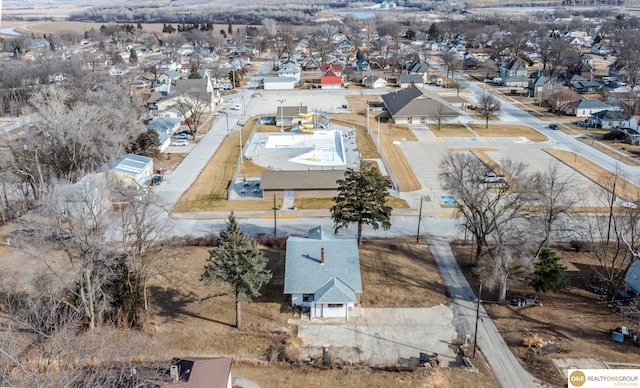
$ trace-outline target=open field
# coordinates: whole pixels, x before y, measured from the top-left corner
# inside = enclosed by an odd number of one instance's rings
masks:
[[[539,294],[542,303],[541,307],[518,307],[493,303],[497,298],[498,287],[488,288],[486,283],[481,296],[484,306],[514,354],[525,368],[534,376],[553,386],[566,387],[566,380],[551,362],[555,358],[593,358],[609,362],[624,362],[640,364],[640,356],[635,348],[628,342],[618,343],[611,340],[609,330],[624,325],[632,329],[639,329],[638,323],[630,321],[616,314],[605,304],[599,302],[598,297],[585,285],[585,279],[589,278],[595,261],[587,253],[570,251],[564,245],[554,247],[562,258],[561,263],[568,267],[571,283],[568,289],[558,293]],[[458,242],[451,245],[457,259],[472,287],[477,290],[479,286],[479,278],[473,274],[471,262],[471,246]],[[510,280],[507,298],[520,297],[533,292],[524,278],[515,277]],[[524,339],[536,334],[549,344],[546,351],[538,352],[523,346]]]
[[[232,356],[236,361],[233,374],[250,378],[263,387],[318,387],[323,386],[392,387],[494,387],[496,383],[482,356],[473,361],[481,373],[468,373],[461,369],[444,368],[397,372],[374,370],[357,365],[328,368],[314,367],[299,360],[306,356],[295,336],[296,326],[286,322],[292,316],[283,293],[285,250],[264,249],[274,278],[262,289],[262,295],[252,303],[242,302],[243,329],[238,330],[232,327],[235,321],[234,299],[225,286],[205,286],[199,279],[208,256],[208,247],[186,247],[171,248],[158,263],[158,273],[151,281],[152,304],[145,329],[141,331],[121,331],[105,328],[100,334],[109,339],[114,347],[128,349],[128,344],[135,344],[132,359],[167,363],[173,357],[201,357]],[[427,246],[413,243],[411,239],[391,239],[387,240],[366,240],[360,250],[361,266],[364,290],[363,306],[368,307],[406,307],[433,306],[448,302],[441,279]],[[3,273],[22,285],[45,269],[42,265],[21,250],[0,246],[0,267]],[[4,240],[11,228],[0,228],[0,239]],[[97,358],[109,356],[101,352]]]
[[[499,124],[491,123],[487,129],[485,125],[477,124],[473,124],[470,126],[478,135],[488,137],[525,137],[534,142],[541,142],[546,141],[549,139],[544,135],[530,127],[525,125],[511,124]]]
[[[621,177],[614,174],[585,158],[572,152],[557,149],[545,148],[543,150],[563,163],[572,168],[608,191],[614,190],[614,181],[615,183],[615,194],[626,201],[636,202],[639,196],[640,188],[633,183]]]

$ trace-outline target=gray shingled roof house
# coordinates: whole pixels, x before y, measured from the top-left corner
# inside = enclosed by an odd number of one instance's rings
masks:
[[[418,123],[437,122],[438,116],[441,122],[452,122],[458,119],[459,113],[446,102],[438,96],[427,93],[414,85],[411,85],[406,88],[382,95],[383,103],[396,124],[407,124]]]
[[[307,236],[301,237],[289,237],[287,241],[285,271],[284,294],[291,296],[291,306],[302,306],[303,312],[308,310],[311,318],[336,317],[348,319],[350,310],[359,303],[362,287],[357,239],[338,236],[329,227],[319,226],[308,232]]]

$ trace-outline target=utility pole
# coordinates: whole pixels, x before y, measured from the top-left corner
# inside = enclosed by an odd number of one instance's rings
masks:
[[[377,151],[379,155],[380,153],[380,120],[379,116],[380,115],[376,116],[377,122]]]
[[[273,199],[274,203],[273,204],[273,209],[274,227],[273,232],[274,238],[277,237],[277,227],[276,229],[277,223],[277,217],[276,213],[277,209],[276,202],[276,195],[274,192]]]
[[[285,132],[284,131],[284,118],[283,103],[286,102],[286,99],[280,99],[276,100],[280,103],[281,111],[281,133]]]
[[[243,127],[240,127],[239,133],[240,149],[240,163],[242,166],[243,162],[243,148],[242,135],[242,131]]]
[[[478,322],[480,318],[479,313],[480,309],[481,297],[482,287],[482,283],[480,283],[477,301],[476,320],[475,324],[474,343],[473,354],[473,358],[475,358],[477,345],[476,347],[477,342]]]
[[[228,108],[224,108],[227,110],[225,110],[226,120],[226,125],[227,133],[228,135],[230,131],[229,124]]]
[[[416,243],[419,243],[420,229],[422,215],[422,211],[423,201],[424,197],[421,197],[419,212],[418,222],[417,229],[416,239]]]

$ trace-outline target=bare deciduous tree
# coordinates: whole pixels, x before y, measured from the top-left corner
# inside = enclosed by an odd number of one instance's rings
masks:
[[[488,124],[490,119],[497,117],[501,112],[501,105],[500,100],[490,93],[482,90],[478,97],[478,102],[477,106],[479,114],[485,119],[485,128],[488,128]]]
[[[269,37],[275,36],[278,32],[278,25],[276,20],[271,18],[266,18],[262,20],[262,24],[265,29],[266,35]]]
[[[460,97],[459,96],[460,92],[465,89],[468,83],[466,81],[462,80],[453,80],[449,83],[449,87],[450,87],[456,90],[456,96]]]
[[[590,254],[598,264],[593,269],[595,277],[602,282],[611,301],[616,293],[625,283],[627,271],[638,259],[637,251],[640,243],[640,209],[631,205],[623,206],[617,201],[619,193],[630,193],[630,188],[625,187],[626,181],[619,179],[619,175],[615,174],[611,181],[604,185],[608,189],[600,188],[594,196],[598,206],[607,209],[607,213],[591,214],[582,218],[580,221],[583,237],[590,245]],[[637,192],[634,197],[639,198]]]
[[[440,175],[442,188],[453,195],[457,202],[459,215],[463,220],[462,226],[473,235],[476,241],[476,249],[474,262],[478,263],[484,252],[485,248],[489,247],[489,236],[501,225],[509,223],[514,219],[522,217],[522,212],[530,202],[536,190],[531,190],[531,180],[526,172],[527,165],[506,159],[501,162],[501,168],[509,173],[504,184],[494,185],[489,191],[488,186],[478,178],[492,169],[497,169],[497,166],[487,166],[475,156],[469,153],[457,153],[451,152],[440,162]]]
[[[185,118],[185,122],[193,134],[194,138],[196,138],[197,133],[200,128],[200,122],[203,116],[210,108],[211,102],[205,100],[203,95],[209,95],[206,93],[186,92],[179,96],[175,100],[176,102],[175,107]]]
[[[561,223],[561,218],[567,218],[571,216],[571,209],[578,203],[580,196],[579,196],[572,176],[562,176],[560,165],[556,163],[548,165],[546,172],[535,174],[533,178],[538,189],[538,195],[536,203],[536,210],[535,215],[531,218],[534,233],[540,232],[540,242],[538,250],[547,247],[553,234],[557,237],[568,232],[565,226],[567,222]]]

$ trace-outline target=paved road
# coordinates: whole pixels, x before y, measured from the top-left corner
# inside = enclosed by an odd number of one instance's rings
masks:
[[[457,324],[456,330],[459,336],[469,335],[473,338],[476,318],[477,298],[459,267],[451,250],[449,239],[431,235],[428,240],[432,252],[444,281],[449,289],[452,301],[451,305]],[[478,324],[477,342],[482,352],[485,356],[495,376],[502,388],[532,388],[536,386],[531,375],[525,370],[514,356],[483,307],[480,306],[480,320]]]

